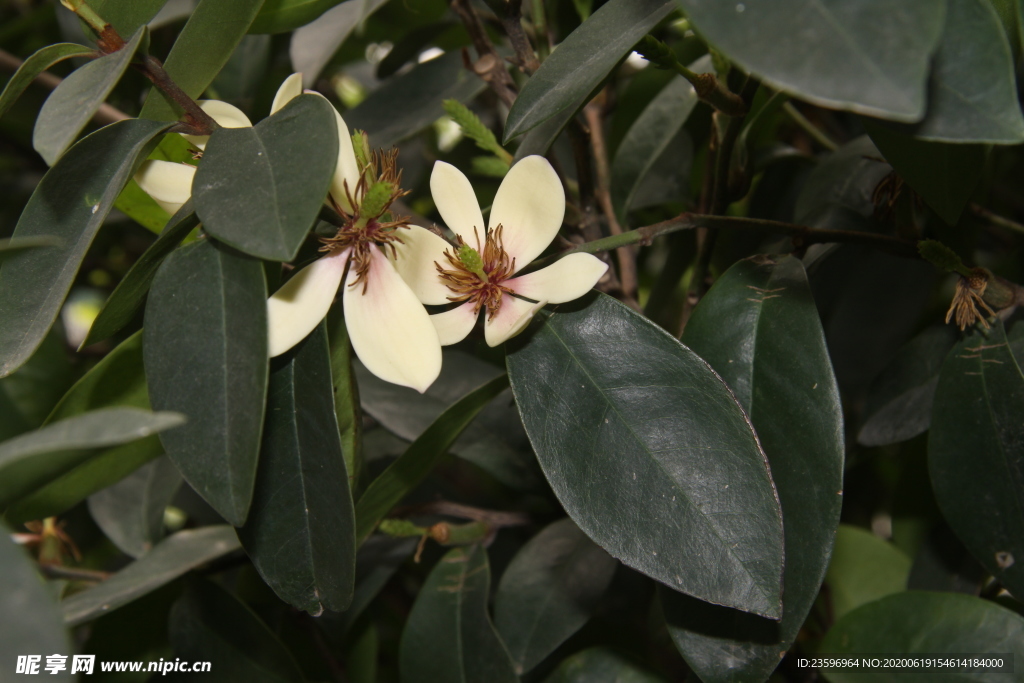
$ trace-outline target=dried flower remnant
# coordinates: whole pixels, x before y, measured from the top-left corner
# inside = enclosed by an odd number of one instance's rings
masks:
[[[984,301],[983,297],[988,285],[988,277],[982,269],[975,269],[969,277],[961,276],[957,280],[956,289],[950,307],[945,318],[947,325],[953,318],[961,331],[976,322],[980,322],[986,330],[991,327],[978,309],[979,304],[990,315],[996,315],[995,311]]]

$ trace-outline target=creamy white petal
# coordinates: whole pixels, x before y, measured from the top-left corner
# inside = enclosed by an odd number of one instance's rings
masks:
[[[363,282],[353,285],[357,275],[351,268],[343,293],[344,310],[347,328],[355,353],[368,370],[385,381],[413,388],[422,393],[432,384],[439,374],[442,360],[438,336],[426,310],[395,270],[390,261],[377,249],[373,247],[371,264],[367,274],[365,294]]]
[[[586,294],[600,279],[608,269],[608,265],[591,254],[578,253],[566,256],[552,264],[535,272],[505,281],[504,285],[524,296],[536,300],[556,304],[574,300]]]
[[[397,259],[392,258],[389,250],[388,255],[398,273],[423,304],[438,305],[449,303],[448,297],[453,296],[453,292],[444,285],[435,266],[435,261],[448,268],[448,264],[443,252],[451,247],[445,240],[428,230],[418,226],[410,226],[397,232],[404,243],[395,245]]]
[[[464,174],[452,165],[441,161],[436,161],[431,174],[430,185],[433,200],[445,224],[468,244],[479,251],[480,247],[476,235],[483,239],[485,235],[485,225],[477,198],[470,182]]]
[[[474,304],[470,301],[452,309],[429,317],[437,331],[440,344],[445,346],[457,343],[465,339],[472,330],[479,315],[474,309]]]
[[[177,163],[160,160],[148,160],[143,163],[135,175],[135,179],[139,186],[148,194],[166,211],[172,215],[190,198],[192,183],[196,167],[187,164]]]
[[[544,157],[533,155],[524,158],[515,164],[504,178],[494,199],[489,219],[489,226],[492,230],[499,224],[503,226],[503,245],[507,253],[516,260],[516,270],[521,269],[534,260],[553,240],[562,224],[565,211],[565,195],[560,180],[551,165]]]
[[[497,315],[492,320],[485,314],[485,340],[489,346],[495,347],[523,331],[529,323],[536,312],[542,308],[547,302],[542,301],[535,304],[506,294],[502,298],[502,303]]]
[[[269,357],[275,357],[285,352],[304,339],[320,322],[326,315],[333,302],[342,278],[350,251],[346,250],[341,252],[320,258],[304,268],[285,283],[267,302],[269,341]]]
[[[277,91],[270,110],[272,116],[289,102],[303,92],[301,73],[294,73],[282,82]]]
[[[252,127],[250,120],[240,109],[228,103],[217,100],[200,100],[198,105],[222,127],[227,128],[239,128]],[[182,135],[185,139],[201,150],[205,149],[209,136]]]
[[[354,193],[360,177],[360,170],[357,162],[351,137],[349,130],[340,114],[335,110],[335,115],[338,132],[339,150],[337,164],[330,191],[336,202],[346,211],[353,210],[346,197],[345,188],[346,182],[350,192]]]

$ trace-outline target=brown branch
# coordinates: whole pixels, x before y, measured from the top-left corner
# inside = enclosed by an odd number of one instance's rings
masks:
[[[439,500],[421,504],[401,507],[394,510],[393,515],[397,517],[440,515],[485,522],[494,527],[524,526],[531,522],[530,517],[524,513],[487,510],[449,501]]]
[[[504,103],[510,107],[517,97],[517,90],[511,76],[506,69],[504,60],[498,54],[490,40],[480,19],[468,0],[452,0],[451,6],[465,26],[471,38],[478,57],[475,63],[469,63],[468,54],[464,49],[463,53],[468,68],[484,80]]]
[[[78,581],[99,582],[107,580],[111,575],[109,572],[98,571],[47,564],[40,564],[39,569],[42,574],[48,578],[76,580]]]
[[[170,77],[159,60],[148,54],[142,57],[141,64],[135,65],[154,85],[165,94],[186,113],[181,127],[188,129],[175,131],[195,135],[209,135],[219,127],[215,120],[200,107],[197,102],[181,89]]]
[[[510,61],[530,76],[540,67],[540,63],[536,56],[534,49],[522,25],[522,0],[509,0],[505,14],[501,21],[516,54],[514,62],[510,57]]]

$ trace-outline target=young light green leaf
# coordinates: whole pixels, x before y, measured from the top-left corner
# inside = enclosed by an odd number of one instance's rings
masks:
[[[112,124],[86,137],[72,148],[44,177],[33,193],[15,228],[14,238],[52,237],[61,241],[61,246],[28,250],[6,261],[0,269],[0,335],[0,377],[7,376],[27,361],[52,326],[87,250],[121,190],[134,171],[138,161],[145,157],[154,140],[169,124],[133,119]]]
[[[911,559],[892,544],[864,529],[847,525],[840,525],[836,535],[835,546],[825,579],[828,589],[821,597],[829,603],[826,609],[838,619],[860,606],[890,594],[905,591],[911,567]]]
[[[4,115],[17,100],[34,79],[51,67],[60,62],[69,58],[90,56],[95,54],[94,48],[72,43],[58,43],[42,48],[26,59],[7,83],[0,95],[0,118]]]
[[[151,402],[158,409],[176,410],[188,416],[189,422],[184,428],[165,434],[164,447],[185,479],[228,521],[240,527],[244,522],[252,498],[267,389],[268,367],[265,276],[261,264],[207,239],[182,248],[167,257],[156,274],[148,300],[144,331],[144,358]]]
[[[82,344],[82,348],[111,337],[128,324],[147,296],[151,284],[161,263],[188,235],[199,223],[190,200],[177,212],[157,239],[139,258],[118,284],[101,309]]]
[[[675,3],[670,0],[612,0],[604,5],[567,37],[526,83],[510,110],[505,127],[503,142],[527,132],[563,111],[578,109],[589,95],[643,36],[675,8]]]
[[[837,108],[908,123],[919,120],[925,111],[925,88],[929,65],[942,33],[944,4],[926,0],[907,0],[895,8],[889,0],[866,0],[854,3],[840,0],[747,0],[740,3],[678,0],[697,32],[728,58],[772,86],[820,106]],[[884,16],[887,30],[879,31],[880,18]],[[800,36],[800,40],[784,40],[784,36]]]
[[[354,508],[334,409],[330,359],[324,323],[294,349],[275,361],[270,377],[265,424],[252,509],[238,535],[258,572],[282,600],[317,617],[327,608],[340,613],[352,602],[356,557]]]
[[[750,417],[768,459],[782,508],[787,563],[783,575],[783,617],[778,624],[664,591],[663,608],[671,637],[689,664],[706,683],[723,683],[741,678],[765,680],[779,664],[779,652],[789,650],[813,605],[828,566],[842,505],[844,457],[843,413],[817,308],[801,261],[794,256],[775,257],[759,256],[737,262],[723,274],[693,312],[682,340],[722,376]]]
[[[225,524],[177,532],[157,545],[140,559],[130,564],[99,585],[76,594],[63,601],[61,605],[66,625],[76,626],[114,610],[178,578],[190,570],[238,549],[240,545],[233,529]]]
[[[51,167],[62,156],[120,80],[147,32],[145,28],[138,30],[120,50],[98,58],[82,66],[62,81],[47,99],[39,113],[33,133],[33,147]]]
[[[399,656],[399,666],[403,683],[459,683],[465,681],[486,681],[490,683],[511,683],[518,680],[506,649],[496,632],[487,613],[490,573],[486,550],[479,545],[454,548],[446,553],[431,572],[419,594],[403,630]]]
[[[330,188],[338,157],[338,131],[332,106],[324,97],[301,94],[278,112],[253,127],[217,129],[211,136],[193,182],[193,199],[197,214],[207,232],[218,239],[251,255],[271,260],[286,261],[294,258],[306,235],[313,226]]]
[[[376,478],[358,500],[356,507],[356,532],[357,545],[361,545],[370,535],[380,521],[394,506],[419,485],[478,413],[496,396],[507,387],[508,380],[505,375],[501,375],[471,392],[444,411],[403,454]]]
[[[604,294],[556,309],[529,337],[516,337],[506,362],[521,416],[544,473],[567,513],[591,539],[625,564],[681,592],[707,601],[775,619],[782,617],[781,588],[783,561],[782,515],[768,465],[750,423],[726,385],[702,359],[645,318]]]
[[[484,125],[476,114],[458,100],[448,99],[443,102],[444,111],[461,127],[463,134],[475,141],[480,149],[490,152],[510,166],[513,158],[497,141],[492,131]]]

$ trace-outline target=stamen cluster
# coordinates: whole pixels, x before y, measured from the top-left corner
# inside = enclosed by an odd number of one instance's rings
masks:
[[[487,306],[489,318],[493,318],[500,309],[503,294],[513,294],[513,290],[503,285],[515,272],[515,259],[509,257],[502,244],[502,228],[501,224],[487,232],[482,256],[466,244],[461,237],[457,237],[458,249],[454,251],[447,250],[443,253],[451,268],[446,269],[435,260],[435,266],[442,281],[456,295],[448,298],[452,302],[465,302],[470,301],[474,303],[474,313],[478,313],[482,307]]]

